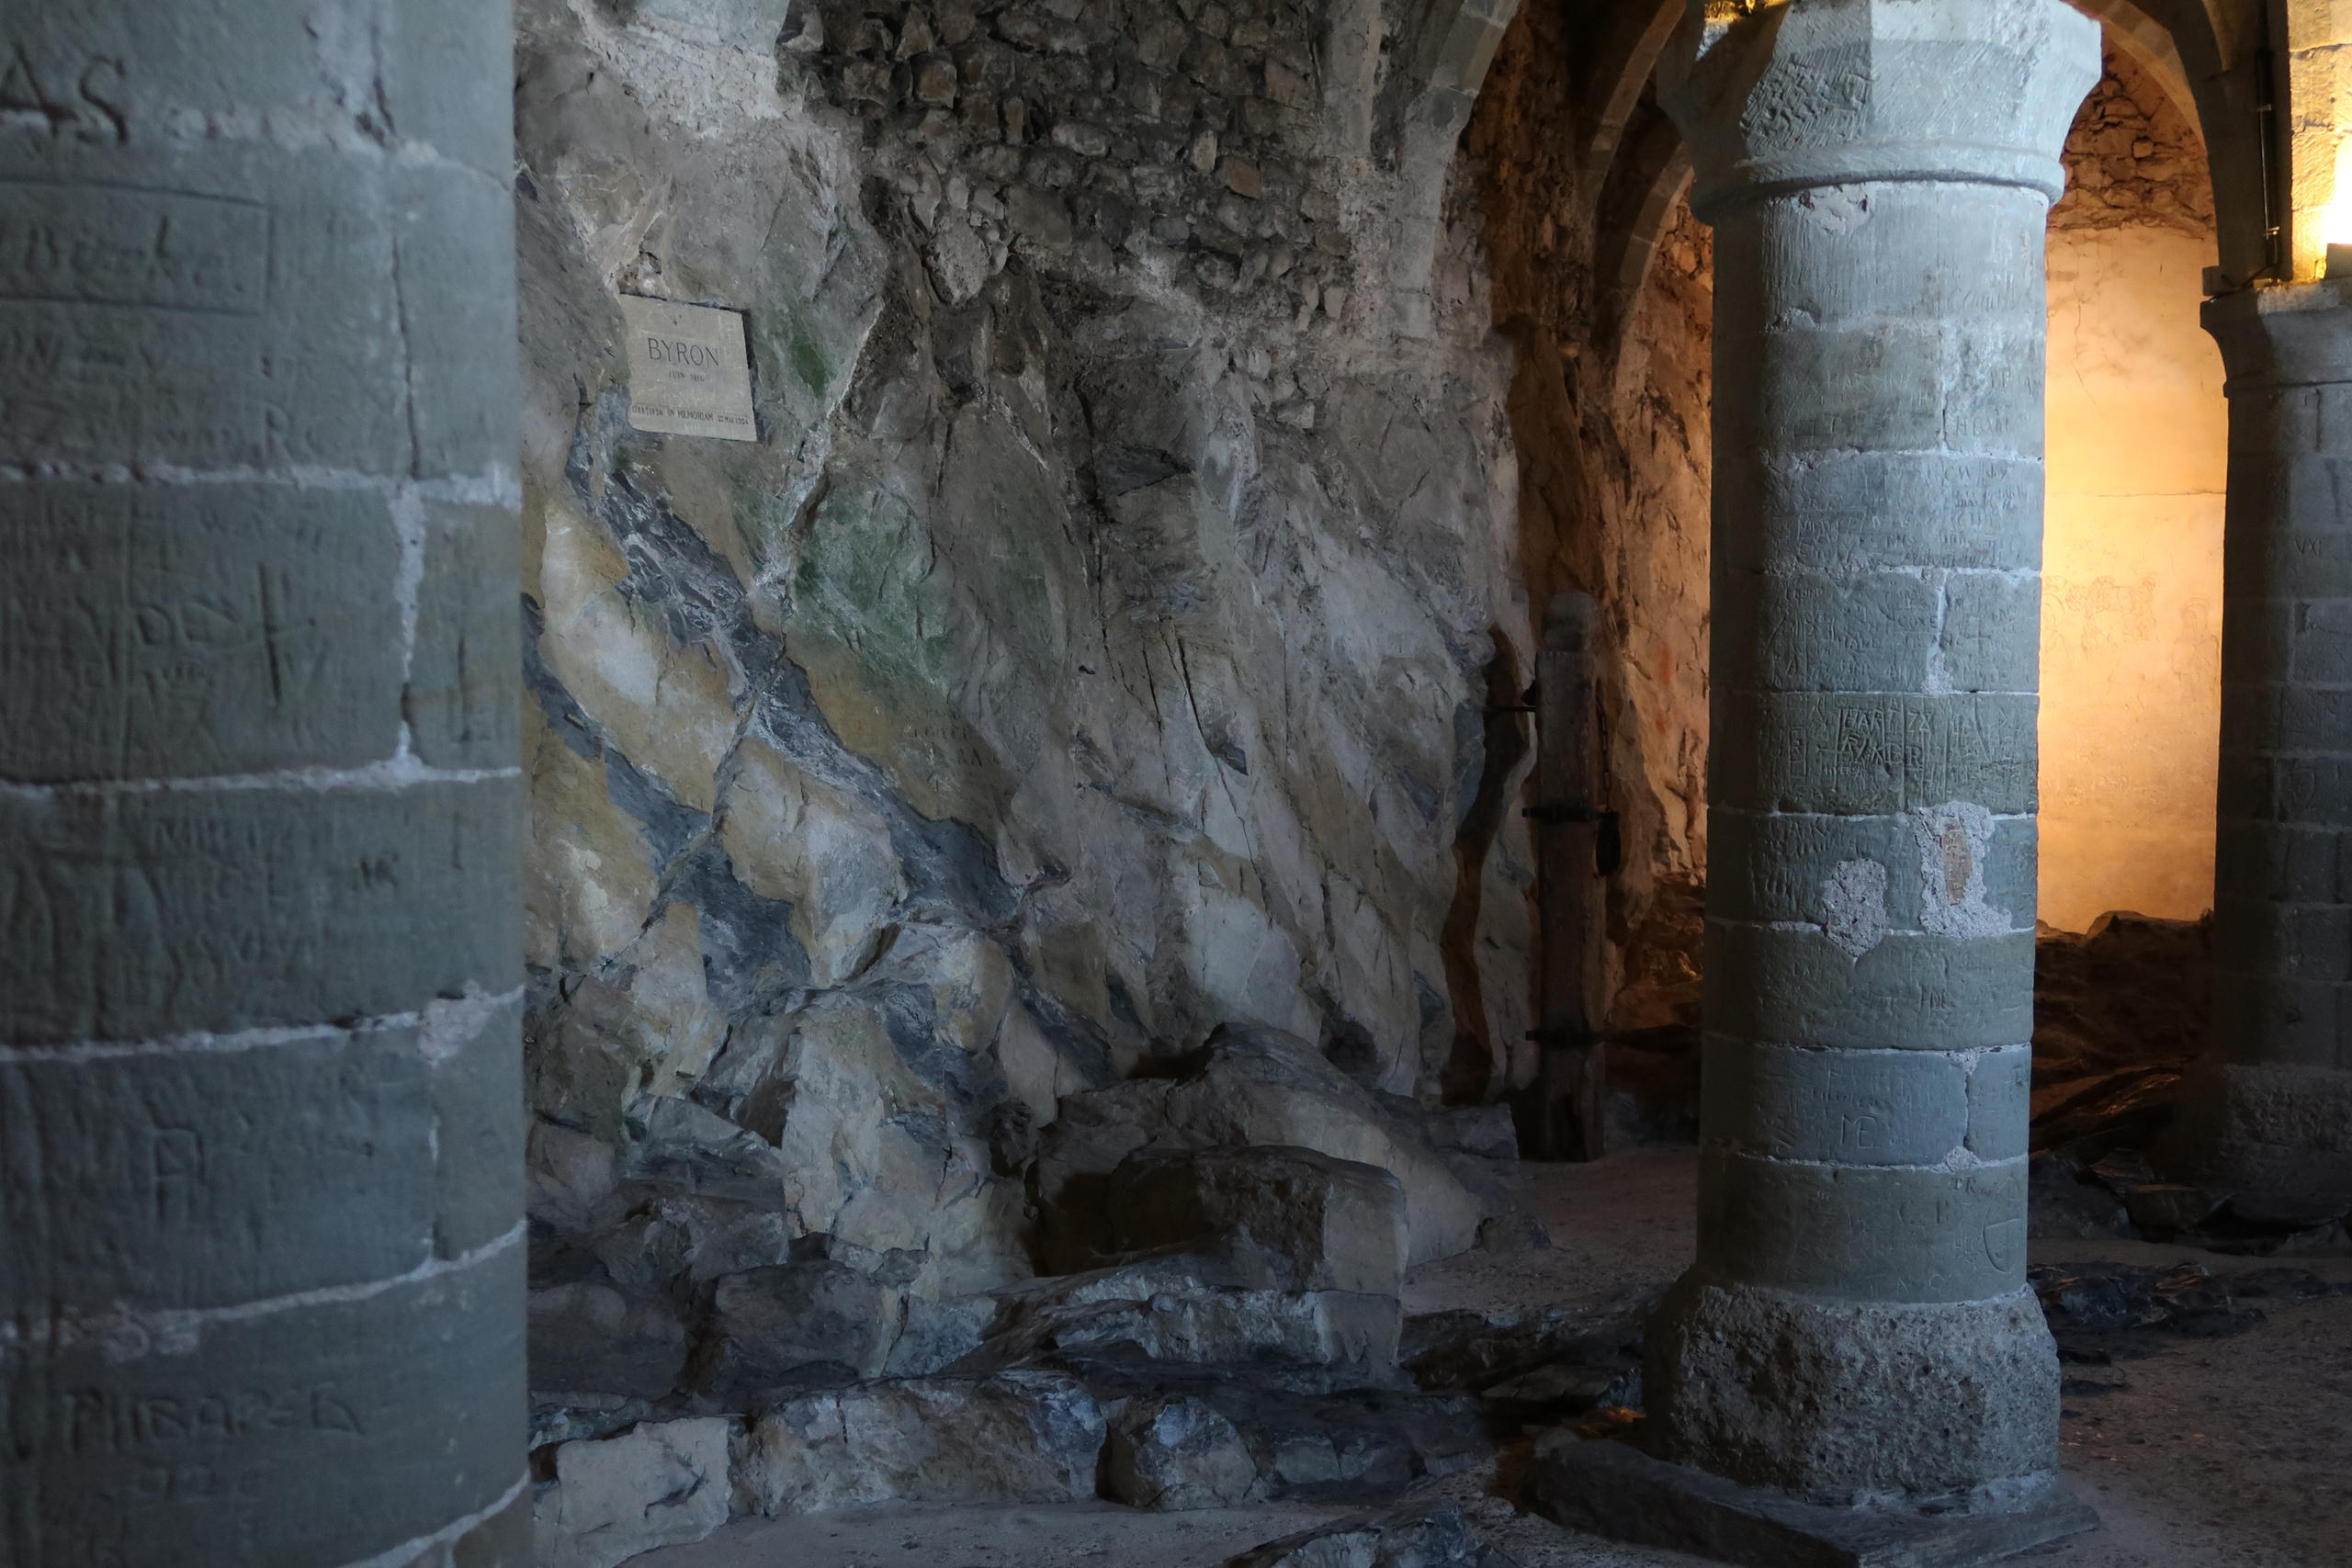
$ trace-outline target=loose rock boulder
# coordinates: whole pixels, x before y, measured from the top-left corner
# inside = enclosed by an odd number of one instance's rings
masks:
[[[1116,1500],[1142,1508],[1173,1510],[1238,1506],[1259,1500],[1264,1494],[1257,1462],[1235,1423],[1204,1401],[1181,1396],[1132,1401],[1110,1424],[1102,1470],[1103,1491]]]
[[[728,1521],[730,1511],[730,1443],[736,1423],[724,1417],[642,1424],[608,1440],[564,1442],[553,1453],[554,1480],[541,1486],[533,1503],[537,1568],[609,1568],[647,1551],[701,1540]]]
[[[963,1504],[1038,1504],[1091,1499],[1105,1437],[1104,1416],[1091,1395],[1076,1379],[1054,1372],[1022,1371],[980,1377],[942,1377],[873,1383],[788,1401],[759,1418],[737,1446],[735,1476],[739,1511],[779,1517],[893,1501]]]
[[[1145,1149],[1129,1156],[1113,1174],[1108,1188],[1114,1233],[1123,1251],[1184,1250],[1216,1257],[1251,1288],[1293,1291],[1340,1291],[1394,1295],[1400,1289],[1408,1242],[1404,1190],[1396,1177],[1376,1167],[1334,1158],[1300,1146],[1196,1149]]]
[[[1459,1505],[1448,1504],[1433,1509],[1411,1510],[1320,1527],[1262,1545],[1228,1560],[1221,1568],[1516,1568],[1512,1559],[1477,1539]]]
[[[1250,1367],[1266,1378],[1309,1375],[1318,1387],[1383,1383],[1392,1380],[1402,1314],[1396,1296],[1336,1291],[1306,1292],[1249,1289],[1216,1259],[1175,1256],[1037,1281],[1000,1295],[1001,1319],[991,1337],[964,1365],[1010,1366],[1142,1361],[1189,1366]]]
[[[1482,1193],[1465,1180],[1456,1163],[1501,1167],[1510,1164],[1438,1146],[1418,1108],[1357,1083],[1303,1039],[1271,1029],[1227,1024],[1219,1028],[1176,1077],[1136,1079],[1063,1099],[1057,1122],[1047,1130],[1034,1173],[1035,1194],[1047,1213],[1042,1237],[1049,1269],[1067,1272],[1085,1268],[1119,1249],[1111,1196],[1117,1168],[1136,1152],[1277,1146],[1297,1148],[1390,1172],[1402,1186],[1408,1267],[1475,1247],[1480,1223],[1502,1208],[1499,1181]]]
[[[843,1263],[824,1259],[761,1268],[727,1277],[717,1283],[710,1322],[691,1367],[691,1381],[698,1392],[741,1405],[778,1395],[845,1385],[881,1374],[902,1319],[903,1287]]]

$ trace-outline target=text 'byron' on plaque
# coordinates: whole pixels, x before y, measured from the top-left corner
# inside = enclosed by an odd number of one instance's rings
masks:
[[[748,441],[757,440],[743,316],[736,311],[624,295],[620,299],[628,338],[631,426],[641,431]]]

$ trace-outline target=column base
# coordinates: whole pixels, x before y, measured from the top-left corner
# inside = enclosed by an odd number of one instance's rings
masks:
[[[1693,1273],[1668,1291],[1648,1325],[1645,1376],[1650,1450],[1662,1460],[1702,1469],[1736,1483],[1828,1500],[1947,1497],[2053,1472],[2057,1458],[2060,1373],[2055,1348],[2038,1302],[2026,1289],[1983,1302],[1911,1303],[1838,1300],[1713,1280]],[[2011,1249],[2022,1273],[2022,1224],[1990,1235],[1989,1244]]]
[[[1558,1524],[1627,1543],[1678,1551],[1747,1568],[1975,1568],[2089,1531],[2098,1524],[2096,1514],[2052,1476],[2026,1478],[1986,1489],[1963,1506],[1830,1506],[1801,1501],[1782,1492],[1747,1486],[1650,1456],[1623,1440],[1578,1438],[1562,1431],[1540,1444],[1529,1485],[1534,1509]]]
[[[2191,1074],[2181,1086],[2178,1114],[2162,1152],[2164,1165],[2181,1179],[2228,1200],[2231,1215],[2252,1224],[2302,1230],[2352,1214],[2352,1071],[2326,1066],[2261,1063],[2207,1063]]]

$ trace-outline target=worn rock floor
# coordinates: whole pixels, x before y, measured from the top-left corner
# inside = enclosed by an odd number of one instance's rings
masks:
[[[2267,1322],[2233,1338],[2167,1340],[2151,1355],[2122,1364],[2120,1389],[2067,1395],[2064,1457],[2070,1477],[2105,1520],[2098,1534],[2030,1560],[2040,1568],[2343,1568],[2352,1562],[2352,1294],[2267,1306]],[[740,1521],[707,1541],[635,1559],[644,1568],[1211,1568],[1240,1550],[1351,1511],[1284,1506],[1163,1515],[1090,1504],[1065,1507],[892,1508],[779,1521]],[[1600,1299],[1670,1280],[1692,1253],[1696,1155],[1690,1149],[1644,1149],[1589,1167],[1537,1167],[1532,1205],[1555,1239],[1551,1251],[1513,1255],[1471,1254],[1419,1270],[1407,1289],[1408,1312]],[[1467,1504],[1482,1536],[1524,1568],[1685,1568],[1698,1560],[1579,1537],[1511,1507],[1491,1469],[1430,1482],[1410,1500],[1453,1498]],[[2270,1263],[2136,1242],[2037,1243],[2035,1262],[2121,1261],[2166,1265],[2190,1258],[2218,1273]],[[2352,1258],[2288,1259],[2337,1284],[2352,1285]]]

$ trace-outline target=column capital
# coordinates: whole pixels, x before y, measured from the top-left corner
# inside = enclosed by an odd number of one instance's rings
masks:
[[[1661,100],[1688,140],[1698,176],[1690,205],[1702,217],[1747,198],[1828,185],[1890,180],[1992,184],[2036,188],[2053,201],[2064,186],[2060,152],[2074,116],[2098,73],[2098,24],[2060,0],[1688,0],[1686,16],[1660,64]]]
[[[2203,306],[2202,322],[2220,345],[2231,391],[2352,383],[2352,277],[2307,282],[2255,286],[2212,299]]]

